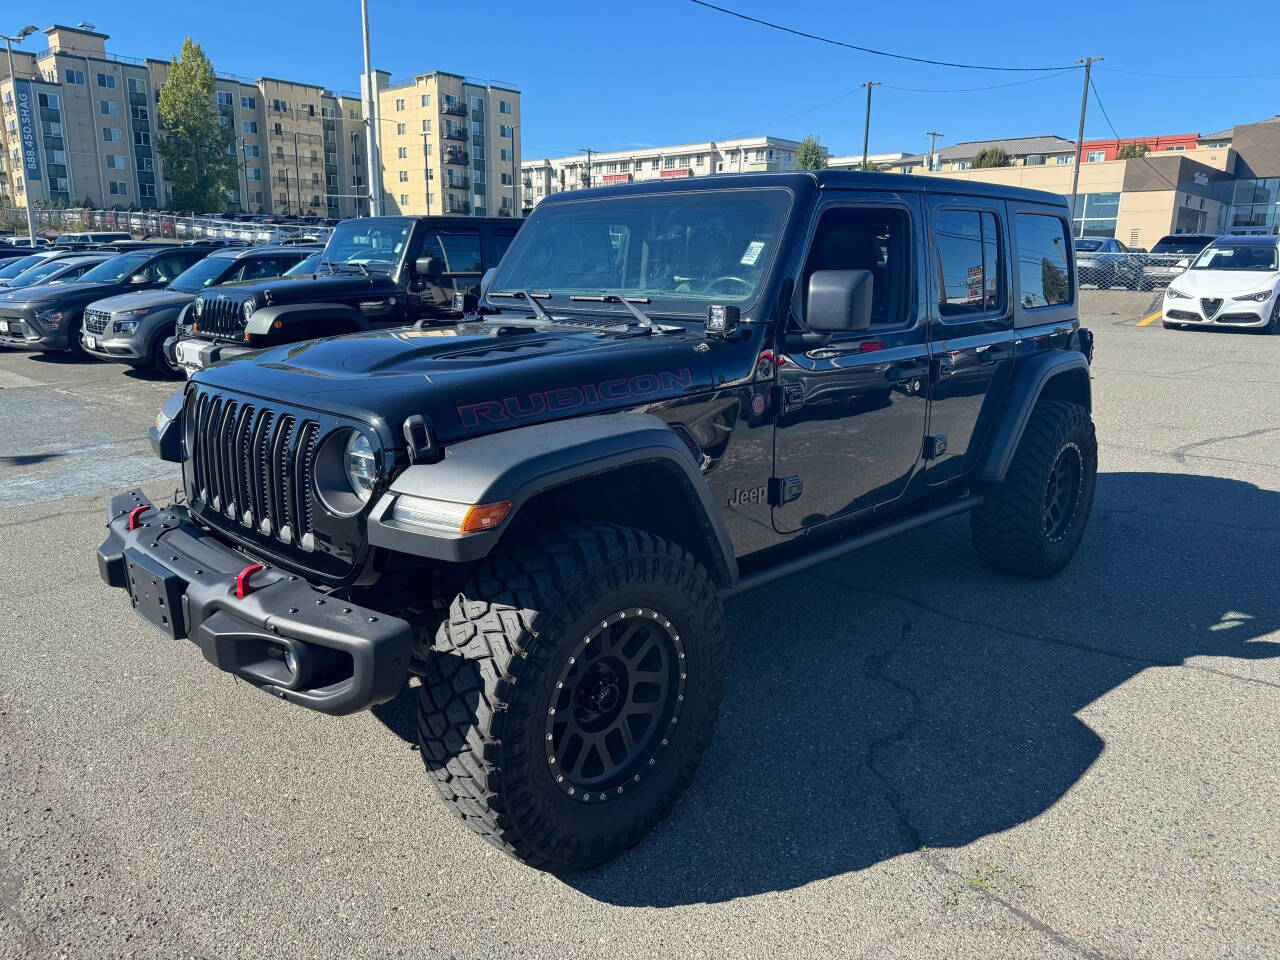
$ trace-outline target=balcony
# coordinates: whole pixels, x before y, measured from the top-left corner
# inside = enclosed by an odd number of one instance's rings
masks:
[[[465,141],[469,138],[466,130],[461,128],[445,128],[441,134],[442,138],[452,140]]]
[[[466,105],[460,102],[452,102],[446,101],[443,107],[443,112],[449,115],[465,117],[468,111]]]
[[[461,201],[451,200],[447,208],[447,213],[458,214],[469,214],[471,209],[468,201]]]
[[[456,149],[448,149],[443,152],[443,159],[446,164],[465,166],[469,163],[468,153],[464,150]]]
[[[446,182],[448,187],[452,189],[465,190],[469,189],[471,180],[467,177],[449,177]]]

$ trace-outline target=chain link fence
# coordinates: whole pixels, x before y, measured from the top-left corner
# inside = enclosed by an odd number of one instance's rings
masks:
[[[157,238],[181,240],[220,240],[230,242],[252,244],[326,240],[333,229],[325,225],[268,223],[222,217],[204,217],[158,212],[96,210],[84,208],[34,210],[37,232],[43,235],[104,231],[127,232],[136,238]],[[25,211],[11,207],[4,210],[0,225],[18,236],[27,232]]]
[[[1147,252],[1123,251],[1115,248],[1115,242],[1088,238],[1076,240],[1076,262],[1078,283],[1082,287],[1144,291],[1161,290],[1188,268],[1209,241],[1207,238],[1178,244],[1178,249]]]

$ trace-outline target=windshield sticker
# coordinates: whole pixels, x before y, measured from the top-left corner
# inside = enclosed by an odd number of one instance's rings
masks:
[[[765,242],[756,240],[749,243],[743,255],[740,260],[740,264],[748,266],[755,266],[765,246]]]

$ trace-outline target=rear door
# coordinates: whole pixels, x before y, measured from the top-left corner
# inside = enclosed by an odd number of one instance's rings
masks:
[[[1003,201],[931,194],[926,201],[930,223],[931,349],[933,387],[926,453],[930,458],[925,473],[930,484],[944,483],[960,476],[973,466],[1012,372],[1014,360],[1013,309],[1009,263],[1009,231]]]

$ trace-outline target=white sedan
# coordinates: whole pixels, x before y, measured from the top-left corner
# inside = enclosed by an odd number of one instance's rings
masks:
[[[1201,326],[1260,328],[1269,333],[1280,333],[1280,239],[1274,236],[1224,236],[1213,241],[1198,254],[1186,270],[1166,287],[1162,308],[1163,324],[1166,328]]]

